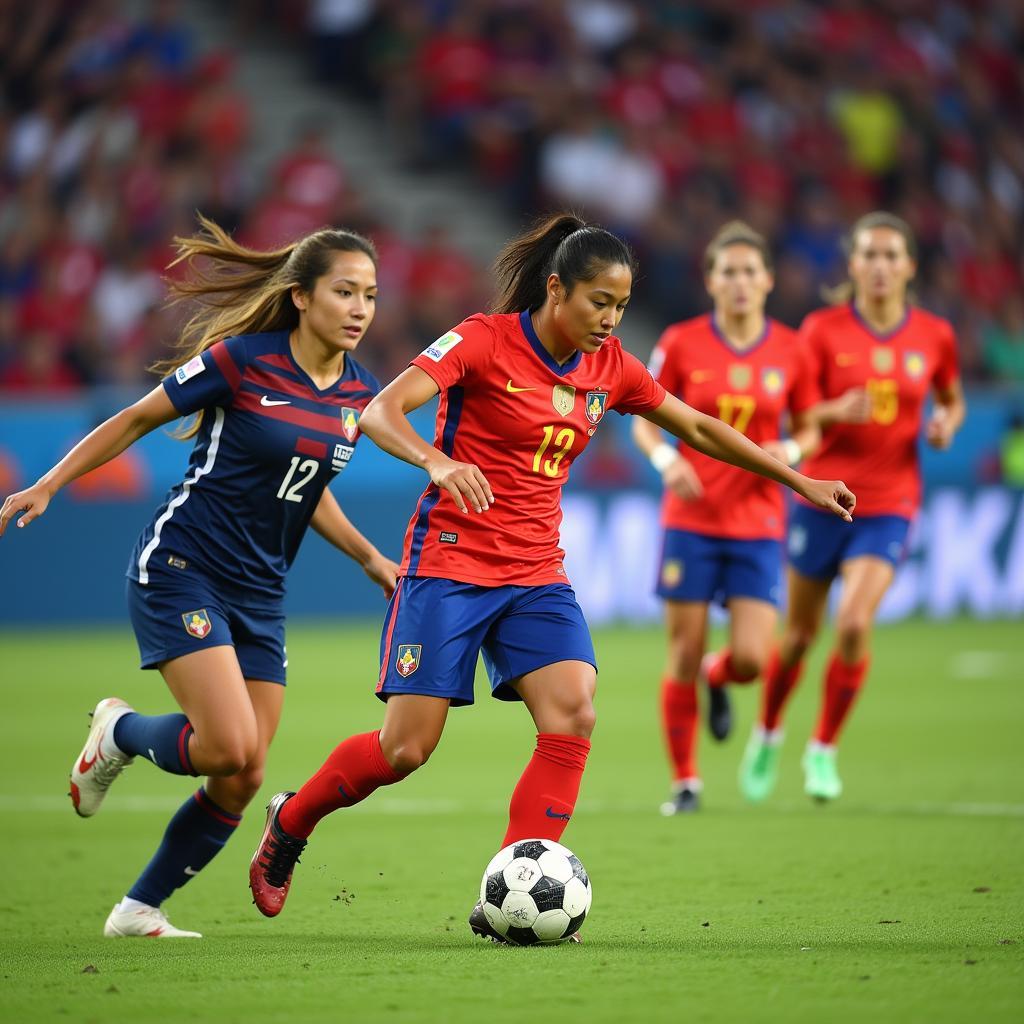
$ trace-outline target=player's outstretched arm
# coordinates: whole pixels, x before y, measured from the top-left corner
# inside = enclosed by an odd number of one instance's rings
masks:
[[[394,591],[400,567],[381,553],[355,526],[344,513],[331,491],[325,488],[311,519],[312,528],[326,540],[360,565],[368,577],[383,589],[385,595],[389,600]]]
[[[30,487],[7,497],[0,509],[0,537],[11,521],[17,520],[18,528],[23,527],[44,513],[51,498],[66,484],[113,459],[138,439],[154,429],[180,417],[162,386],[158,386],[139,401],[115,414],[95,429],[81,441],[59,462]]]
[[[412,365],[396,378],[371,401],[360,417],[360,429],[382,449],[402,460],[426,470],[434,484],[451,495],[460,511],[467,512],[467,499],[476,512],[484,512],[495,501],[490,486],[479,467],[455,461],[422,439],[408,420],[408,413],[423,405],[438,393],[438,386],[428,373]]]
[[[851,513],[855,505],[855,497],[841,481],[820,481],[805,476],[781,462],[722,421],[698,412],[669,393],[657,408],[645,414],[644,418],[675,435],[694,448],[712,457],[785,484],[813,504],[831,512],[848,521],[852,520]]]

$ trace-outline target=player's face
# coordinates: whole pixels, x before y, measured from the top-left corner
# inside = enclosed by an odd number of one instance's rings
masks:
[[[766,299],[774,284],[774,279],[766,267],[761,253],[753,246],[738,243],[721,248],[716,255],[712,268],[706,279],[706,287],[714,302],[716,310],[729,316],[739,317],[763,311]]]
[[[362,252],[336,252],[327,272],[317,279],[311,292],[298,294],[296,301],[308,329],[327,346],[349,352],[356,348],[374,318],[377,290],[376,271],[372,260]]]
[[[578,281],[568,294],[558,285],[559,300],[554,309],[553,322],[562,336],[573,348],[586,353],[595,353],[614,331],[621,319],[631,294],[632,276],[630,269],[624,265],[614,264],[605,268],[589,281]]]
[[[854,241],[854,246],[849,261],[849,272],[858,296],[875,301],[879,301],[904,296],[908,285],[915,273],[917,267],[909,254],[905,240],[901,232],[885,227],[875,227],[860,231]]]

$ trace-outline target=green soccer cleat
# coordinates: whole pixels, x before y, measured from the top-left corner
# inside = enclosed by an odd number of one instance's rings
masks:
[[[760,727],[755,726],[747,743],[739,768],[738,776],[741,793],[749,801],[755,803],[761,802],[771,795],[776,785],[781,747],[781,735],[777,734],[772,738]]]
[[[837,752],[835,748],[812,743],[805,752],[802,761],[805,777],[805,793],[819,802],[826,802],[838,798],[842,792],[842,783],[837,770]]]

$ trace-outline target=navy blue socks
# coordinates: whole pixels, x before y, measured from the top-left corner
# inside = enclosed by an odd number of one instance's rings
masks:
[[[166,772],[179,775],[197,775],[189,759],[188,742],[193,730],[186,716],[180,713],[152,716],[132,712],[122,716],[115,724],[113,732],[114,743],[121,751],[132,756],[141,755]]]

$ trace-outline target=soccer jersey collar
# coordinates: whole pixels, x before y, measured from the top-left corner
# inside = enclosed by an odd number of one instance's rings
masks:
[[[739,357],[747,356],[758,348],[768,339],[771,329],[771,320],[765,316],[764,328],[760,336],[751,344],[743,348],[736,346],[720,327],[713,313],[709,315],[709,320],[712,331],[719,341],[733,353]]]
[[[556,374],[560,376],[565,376],[575,370],[581,360],[582,354],[578,349],[574,354],[565,364],[559,364],[544,347],[533,326],[530,312],[527,308],[519,314],[520,324],[525,337],[534,351],[544,364]]]
[[[323,397],[335,391],[339,384],[354,377],[354,371],[349,353],[345,354],[342,372],[338,378],[325,388],[320,389],[297,362],[292,352],[289,337],[290,332],[281,332],[283,340],[283,348],[296,373],[307,386],[319,397]]]
[[[901,332],[908,322],[911,314],[911,307],[909,303],[906,304],[903,318],[893,328],[886,332],[879,332],[861,315],[854,302],[850,300],[849,307],[854,318],[866,332],[870,334],[875,340],[882,342],[888,342]]]

